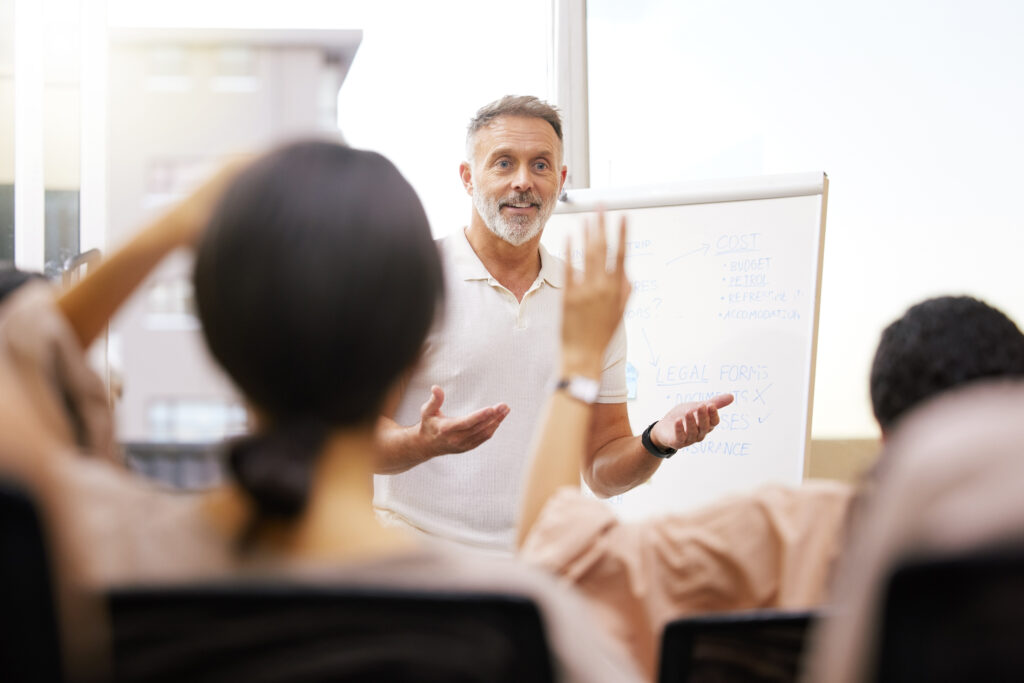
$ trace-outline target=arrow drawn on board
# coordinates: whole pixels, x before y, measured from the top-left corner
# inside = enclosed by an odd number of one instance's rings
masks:
[[[706,256],[711,246],[709,243],[703,243],[701,246],[693,250],[686,252],[667,261],[665,265],[670,265],[679,260],[696,253],[701,252]]]
[[[649,364],[656,367],[658,364],[660,357],[661,356],[655,355],[653,348],[644,328],[641,328],[641,332],[643,336],[649,352],[650,358]]]

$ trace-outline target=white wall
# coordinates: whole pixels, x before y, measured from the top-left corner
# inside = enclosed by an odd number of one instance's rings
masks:
[[[942,2],[865,0],[855,3],[829,3],[818,0],[706,0],[702,1],[636,0],[626,9],[616,0],[590,0],[591,185],[595,186],[823,170],[831,179],[827,226],[813,431],[815,437],[874,436],[866,379],[880,330],[920,298],[963,292],[984,298],[1024,323],[1024,288],[1018,282],[1024,235],[1018,188],[1024,183],[1024,78],[1023,4],[1010,0]]]
[[[507,93],[549,96],[550,0],[522,0],[514,4],[468,0],[447,0],[435,3],[416,0],[352,0],[340,3],[311,0],[182,0],[172,3],[149,0],[108,0],[108,15],[112,26],[146,26],[334,28],[363,29],[363,40],[339,96],[339,124],[350,145],[377,150],[393,160],[420,194],[436,236],[447,234],[468,222],[470,205],[458,177],[458,166],[463,158],[465,127],[478,107]]]

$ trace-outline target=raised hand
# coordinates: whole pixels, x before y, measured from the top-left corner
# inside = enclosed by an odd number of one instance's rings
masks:
[[[608,268],[604,213],[600,211],[596,226],[588,222],[584,229],[584,268],[580,274],[570,265],[571,243],[567,239],[566,252],[566,267],[562,327],[562,375],[581,374],[596,378],[600,375],[603,356],[606,347],[622,318],[631,288],[625,273],[626,219],[622,218],[619,229],[619,240],[613,267]]]

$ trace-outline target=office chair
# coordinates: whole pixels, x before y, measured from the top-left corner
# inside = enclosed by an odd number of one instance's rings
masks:
[[[678,619],[666,625],[662,640],[658,681],[662,683],[719,683],[788,682],[798,680],[807,629],[819,615],[814,611],[785,611],[768,609],[719,613]]]
[[[539,612],[530,600],[513,596],[365,589],[279,582],[275,583],[228,583],[172,587],[122,588],[109,593],[113,640],[113,665],[115,681],[290,681],[486,682],[553,681],[552,661]]]
[[[62,660],[50,562],[42,525],[35,504],[26,491],[10,482],[0,480],[0,681],[60,681],[62,677]]]
[[[927,681],[938,683],[957,681],[1018,681],[1024,679],[1024,542],[1019,542],[951,556],[910,558],[897,565],[887,583],[878,638],[876,680],[884,682],[903,681]]]

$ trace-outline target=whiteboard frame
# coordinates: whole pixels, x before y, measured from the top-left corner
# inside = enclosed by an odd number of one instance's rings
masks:
[[[592,188],[566,191],[556,206],[554,213],[565,214],[583,213],[602,209],[611,211],[756,200],[821,195],[821,203],[811,339],[807,416],[803,460],[803,479],[807,479],[810,471],[810,456],[822,281],[829,182],[827,174],[823,172],[801,173],[619,188]]]
[[[661,207],[820,195],[827,193],[827,175],[821,172],[812,173],[788,174],[618,188],[591,188],[566,191],[554,209],[554,213],[577,213],[593,211],[602,208],[609,211]]]
[[[817,260],[816,291],[811,347],[811,362],[810,366],[807,417],[804,459],[804,480],[808,478],[810,472],[814,394],[816,379],[816,362],[819,326],[825,238],[825,228],[827,215],[829,180],[826,174],[822,173],[822,188],[821,192],[822,200],[818,244],[819,251]]]

